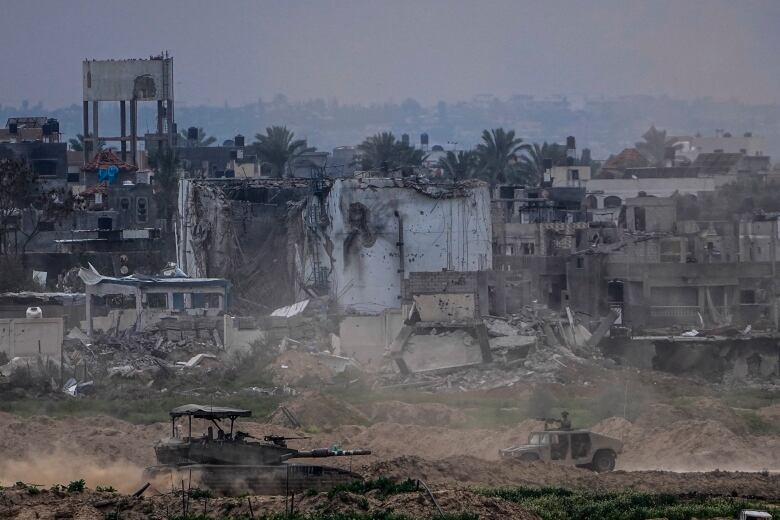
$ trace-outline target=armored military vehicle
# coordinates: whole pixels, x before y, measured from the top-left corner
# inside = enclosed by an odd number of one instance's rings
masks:
[[[530,433],[527,444],[521,445],[499,450],[500,458],[526,462],[541,461],[554,464],[575,466],[590,469],[597,472],[605,472],[614,470],[617,456],[622,450],[623,444],[620,440],[604,435],[584,430],[556,429]]]
[[[237,418],[251,416],[250,410],[189,404],[171,410],[171,436],[157,443],[154,447],[158,465],[146,468],[144,475],[159,491],[184,486],[207,489],[217,494],[228,495],[245,493],[274,495],[294,493],[310,490],[322,491],[331,489],[336,485],[362,479],[357,473],[334,467],[291,463],[291,459],[349,456],[371,454],[369,450],[355,450],[347,451],[334,448],[323,448],[305,451],[296,450],[287,446],[287,440],[301,439],[278,436],[267,436],[260,440],[234,428]],[[192,436],[192,419],[199,419],[212,423],[201,436]],[[177,419],[187,419],[187,434],[183,435]]]

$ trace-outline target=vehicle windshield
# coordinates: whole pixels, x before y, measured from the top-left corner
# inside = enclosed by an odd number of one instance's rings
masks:
[[[545,445],[549,444],[549,434],[545,433],[532,433],[529,438],[529,444],[536,445]]]

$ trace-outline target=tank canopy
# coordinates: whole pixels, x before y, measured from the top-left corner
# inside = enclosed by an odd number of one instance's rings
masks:
[[[204,419],[220,419],[225,418],[248,417],[252,415],[250,410],[194,404],[188,404],[172,409],[169,414],[173,418],[188,416]]]

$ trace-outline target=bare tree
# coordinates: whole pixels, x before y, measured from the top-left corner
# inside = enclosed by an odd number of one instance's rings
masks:
[[[0,254],[11,254],[9,235],[10,230],[16,230],[20,227],[23,211],[35,187],[36,179],[32,171],[24,161],[12,159],[0,159]]]

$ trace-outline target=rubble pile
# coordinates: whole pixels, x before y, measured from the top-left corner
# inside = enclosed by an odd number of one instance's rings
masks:
[[[590,332],[581,324],[563,317],[547,309],[527,306],[520,313],[501,318],[490,316],[483,318],[486,327],[493,360],[489,363],[453,369],[419,372],[404,376],[393,375],[382,379],[381,384],[386,387],[412,387],[430,391],[465,391],[477,389],[486,390],[511,386],[521,382],[567,382],[575,378],[576,371],[583,366],[598,366],[609,363],[588,346]]]
[[[223,350],[221,342],[205,335],[199,337],[183,339],[170,339],[169,331],[161,329],[144,332],[122,335],[113,335],[96,333],[91,340],[75,331],[68,335],[64,348],[65,363],[72,367],[76,379],[86,379],[96,375],[111,378],[137,379],[149,382],[163,374],[169,375],[177,370],[184,370],[196,368],[207,369],[218,364],[218,356]]]
[[[506,361],[525,357],[528,353],[538,342],[539,337],[543,335],[538,317],[529,312],[528,313],[511,315],[506,318],[487,317],[483,319],[487,329],[491,351],[494,357]]]

